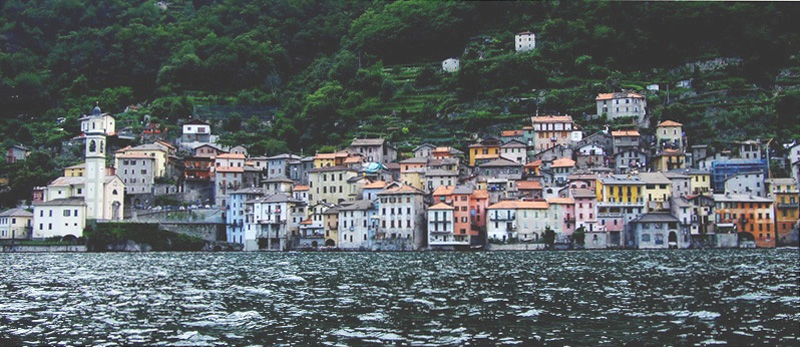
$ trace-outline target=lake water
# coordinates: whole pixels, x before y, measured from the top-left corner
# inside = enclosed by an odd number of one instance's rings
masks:
[[[449,253],[277,253],[0,254],[0,345],[40,345],[44,344],[209,346],[222,345],[531,345],[539,342],[550,345],[645,344],[735,344],[800,345],[800,254],[797,249],[783,250],[644,251]]]

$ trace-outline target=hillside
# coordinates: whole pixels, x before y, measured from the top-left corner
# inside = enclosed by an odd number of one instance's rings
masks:
[[[229,112],[215,129],[227,144],[248,143],[253,154],[274,154],[286,150],[311,152],[325,145],[342,146],[355,136],[385,136],[405,149],[425,141],[463,146],[474,136],[525,124],[533,113],[570,113],[587,132],[600,129],[606,121],[585,117],[595,113],[594,98],[600,92],[628,90],[643,91],[648,84],[659,83],[661,91],[648,94],[648,112],[653,120],[669,118],[684,122],[692,142],[720,145],[735,139],[755,137],[787,140],[800,138],[800,34],[794,26],[800,7],[793,3],[676,3],[668,2],[614,3],[581,1],[496,3],[239,0],[175,0],[160,8],[156,1],[86,0],[8,0],[0,8],[0,131],[6,147],[17,142],[42,151],[31,163],[0,166],[13,192],[8,197],[17,198],[32,186],[46,183],[68,160],[60,156],[61,142],[79,133],[76,119],[98,101],[106,111],[120,112],[128,105],[139,103],[144,107],[120,116],[120,122],[138,130],[145,114],[172,130],[197,107],[237,106],[269,110],[271,121]],[[537,33],[537,47],[532,53],[514,53],[513,34],[525,30]],[[441,72],[441,60],[450,57],[461,58],[461,70],[455,74]],[[692,79],[692,88],[675,88],[678,81]]]

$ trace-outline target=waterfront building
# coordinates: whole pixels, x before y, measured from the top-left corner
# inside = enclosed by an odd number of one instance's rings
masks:
[[[369,249],[372,241],[376,238],[379,218],[378,217],[378,211],[374,203],[368,200],[355,200],[342,203],[338,210],[338,221],[339,225],[338,236],[338,247],[346,249]]]
[[[727,193],[723,194],[714,194],[713,196],[715,203],[715,221],[718,228],[728,225],[733,226],[740,236],[740,242],[744,236],[747,241],[753,241],[756,247],[763,248],[770,248],[775,247],[775,231],[774,202],[772,199],[750,195],[741,195]]]
[[[246,232],[245,243],[245,250],[288,250],[293,241],[299,234],[300,223],[305,220],[307,206],[302,202],[286,194],[276,194],[253,199],[253,222],[258,225],[253,228],[253,232]]]
[[[777,246],[798,245],[799,238],[798,233],[800,213],[800,192],[794,179],[790,178],[776,178],[767,180],[769,196],[774,200],[775,216],[776,221],[775,225],[777,236]]]
[[[637,176],[611,175],[598,179],[596,188],[598,212],[598,221],[607,229],[609,234],[608,243],[609,247],[623,247],[630,245],[626,237],[626,225],[645,212],[645,200],[643,196],[645,183]]]
[[[545,201],[524,201],[506,200],[490,205],[487,209],[487,235],[488,239],[494,242],[535,241],[539,241],[543,235],[545,229],[549,222],[548,211],[548,203]]]
[[[598,218],[597,195],[593,189],[579,188],[570,190],[574,203],[574,207],[575,229],[583,228],[587,236],[585,248],[606,248],[607,237],[605,236],[606,228],[599,223]],[[588,241],[592,241],[590,246]]]
[[[221,166],[215,168],[215,205],[224,208],[228,205],[230,192],[237,190],[242,188],[244,168],[238,167]]]
[[[678,235],[678,219],[668,213],[646,213],[631,222],[633,248],[642,249],[658,249],[677,248],[679,240]]]
[[[454,228],[454,217],[453,215],[454,207],[441,202],[427,208],[427,219],[428,223],[427,227],[429,248],[447,248],[457,246],[470,246],[470,239],[469,235],[460,234],[456,234]]]
[[[436,188],[432,195],[434,203],[443,203],[453,207],[453,226],[454,234],[470,242],[479,235],[479,230],[485,227],[486,223],[486,211],[489,205],[489,196],[488,192],[484,190],[474,189],[472,187],[460,185],[461,186],[441,186]],[[467,236],[463,238],[460,236]]]
[[[687,248],[692,246],[692,234],[698,234],[696,220],[697,222],[697,217],[694,206],[683,196],[673,196],[670,200],[670,214],[678,220],[677,243],[677,248]]]
[[[338,219],[339,210],[340,206],[336,205],[327,209],[322,212],[322,216],[323,226],[325,234],[324,238],[326,247],[337,247],[339,242],[338,231],[339,226]]]
[[[309,186],[310,190],[309,197],[309,201],[313,204],[322,201],[335,204],[341,203],[343,201],[351,201],[356,199],[360,194],[356,195],[357,185],[351,184],[350,180],[358,176],[357,171],[352,169],[341,166],[325,166],[309,170]]]
[[[576,224],[575,211],[575,200],[571,197],[552,197],[545,200],[548,202],[548,212],[549,220],[546,226],[549,226],[556,234],[558,238],[564,240],[567,238],[572,236]]]
[[[0,240],[17,239],[27,239],[31,237],[33,214],[25,209],[15,208],[6,211],[0,212]]]
[[[256,226],[252,219],[253,215],[248,211],[248,202],[264,196],[264,190],[261,188],[255,188],[251,187],[237,190],[230,193],[230,203],[228,208],[225,213],[227,242],[234,243],[245,244],[246,231],[253,233]]]
[[[672,195],[672,183],[662,172],[643,172],[638,174],[639,177],[644,184],[644,189],[642,193],[646,203],[647,211],[650,212],[669,210],[669,200]]]
[[[77,237],[82,237],[84,229],[86,225],[86,202],[84,197],[70,197],[68,198],[59,198],[36,203],[34,207],[33,238],[40,239],[54,237],[62,237],[70,235]]]
[[[391,244],[402,249],[419,249],[425,246],[425,234],[424,227],[425,207],[423,201],[424,193],[418,189],[405,185],[399,187],[387,189],[378,194],[380,202],[380,224],[376,238],[384,244]]]

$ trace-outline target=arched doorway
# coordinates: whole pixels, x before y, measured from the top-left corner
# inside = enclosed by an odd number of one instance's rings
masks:
[[[118,201],[114,201],[112,204],[112,214],[111,219],[113,220],[117,220],[121,219],[120,216],[120,209],[121,203]]]
[[[668,237],[668,244],[669,248],[677,248],[678,246],[677,240],[678,241],[677,237],[677,233],[674,231],[670,231]]]
[[[336,246],[335,245],[335,241],[333,239],[329,239],[325,241],[325,246],[332,247]]]

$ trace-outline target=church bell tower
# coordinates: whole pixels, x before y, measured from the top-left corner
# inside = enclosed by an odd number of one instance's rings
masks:
[[[105,216],[104,185],[105,180],[106,162],[105,152],[106,144],[106,139],[105,128],[101,110],[97,105],[93,110],[88,123],[88,127],[85,131],[85,144],[86,148],[85,155],[86,179],[85,184],[85,200],[87,207],[86,219],[109,219],[109,216]]]

